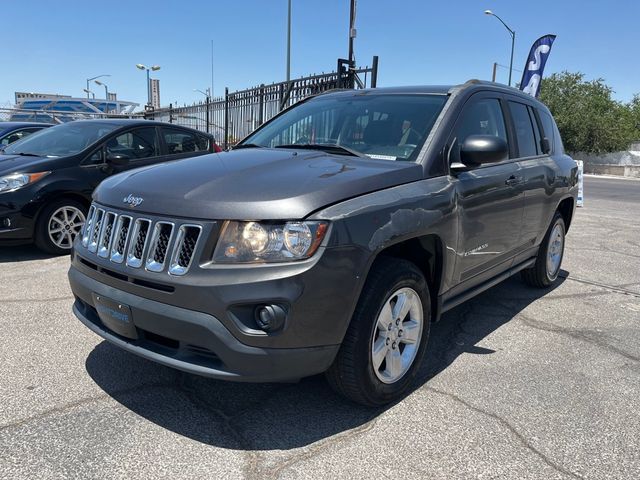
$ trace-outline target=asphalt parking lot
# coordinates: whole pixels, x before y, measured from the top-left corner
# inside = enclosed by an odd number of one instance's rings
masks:
[[[170,370],[113,348],[80,324],[71,313],[72,297],[66,281],[68,257],[44,257],[31,247],[0,248],[0,478],[545,478],[639,478],[640,469],[640,181],[586,177],[586,206],[578,211],[569,234],[561,282],[551,291],[531,290],[514,277],[445,315],[432,331],[430,350],[415,391],[401,402],[384,409],[371,410],[348,403],[332,393],[321,376],[295,384],[246,385],[218,382]]]

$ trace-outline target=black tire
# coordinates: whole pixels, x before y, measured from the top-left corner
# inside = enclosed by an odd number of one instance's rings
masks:
[[[68,198],[64,198],[54,201],[45,207],[41,212],[38,217],[35,228],[34,242],[39,249],[50,254],[59,255],[69,254],[71,251],[71,247],[67,248],[62,248],[54,242],[49,233],[49,226],[53,220],[53,216],[60,208],[67,207],[77,209],[86,218],[88,210],[86,206],[76,200]],[[79,233],[76,228],[75,233]],[[74,236],[73,232],[71,235]]]
[[[564,220],[560,212],[556,212],[554,216],[540,247],[537,255],[536,262],[533,267],[526,269],[521,272],[522,279],[529,285],[538,288],[548,288],[556,281],[559,275],[564,252],[566,228]],[[562,244],[559,263],[557,269],[551,272],[547,266],[547,259],[552,240],[552,233],[557,225],[560,230],[562,237]]]
[[[430,296],[427,283],[423,275],[413,263],[404,260],[381,258],[376,261],[367,279],[355,311],[336,359],[325,375],[331,386],[339,393],[357,403],[368,406],[380,406],[394,401],[402,397],[412,385],[426,351],[431,320]],[[372,343],[377,330],[378,316],[391,296],[401,288],[413,289],[418,295],[422,309],[422,331],[413,361],[407,371],[394,383],[383,383],[374,371],[372,355]]]

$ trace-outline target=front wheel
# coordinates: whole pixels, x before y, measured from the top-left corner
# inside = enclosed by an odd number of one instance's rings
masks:
[[[87,212],[86,207],[79,202],[71,199],[61,199],[54,202],[46,207],[40,214],[36,225],[35,238],[35,242],[37,247],[46,252],[58,255],[66,254],[70,253],[76,236],[79,235],[86,220],[86,216]]]
[[[379,406],[401,398],[412,385],[426,350],[430,324],[430,300],[427,282],[415,265],[408,261],[384,258],[377,261],[368,277],[357,307],[336,359],[326,375],[329,382],[337,392],[358,403],[369,406]]]
[[[522,278],[529,285],[540,288],[546,288],[552,285],[556,280],[559,274],[564,252],[566,229],[564,219],[560,213],[556,211],[550,226],[540,247],[538,253],[534,266],[528,269],[522,270]]]

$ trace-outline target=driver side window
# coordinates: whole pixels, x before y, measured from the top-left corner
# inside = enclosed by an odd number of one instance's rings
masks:
[[[506,131],[505,122],[500,102],[498,99],[488,98],[482,98],[466,104],[454,132],[452,145],[450,151],[449,159],[450,163],[460,162],[460,147],[469,136],[474,135],[486,135],[498,137],[508,142]]]

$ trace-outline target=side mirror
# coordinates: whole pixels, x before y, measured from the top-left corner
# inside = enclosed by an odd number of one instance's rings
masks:
[[[508,146],[505,140],[495,136],[485,135],[470,135],[465,139],[460,148],[460,158],[462,163],[468,167],[472,167],[488,163],[493,163],[502,161],[508,159]]]
[[[130,158],[128,155],[121,153],[114,153],[108,152],[106,156],[106,162],[114,166],[120,167],[128,165]]]

